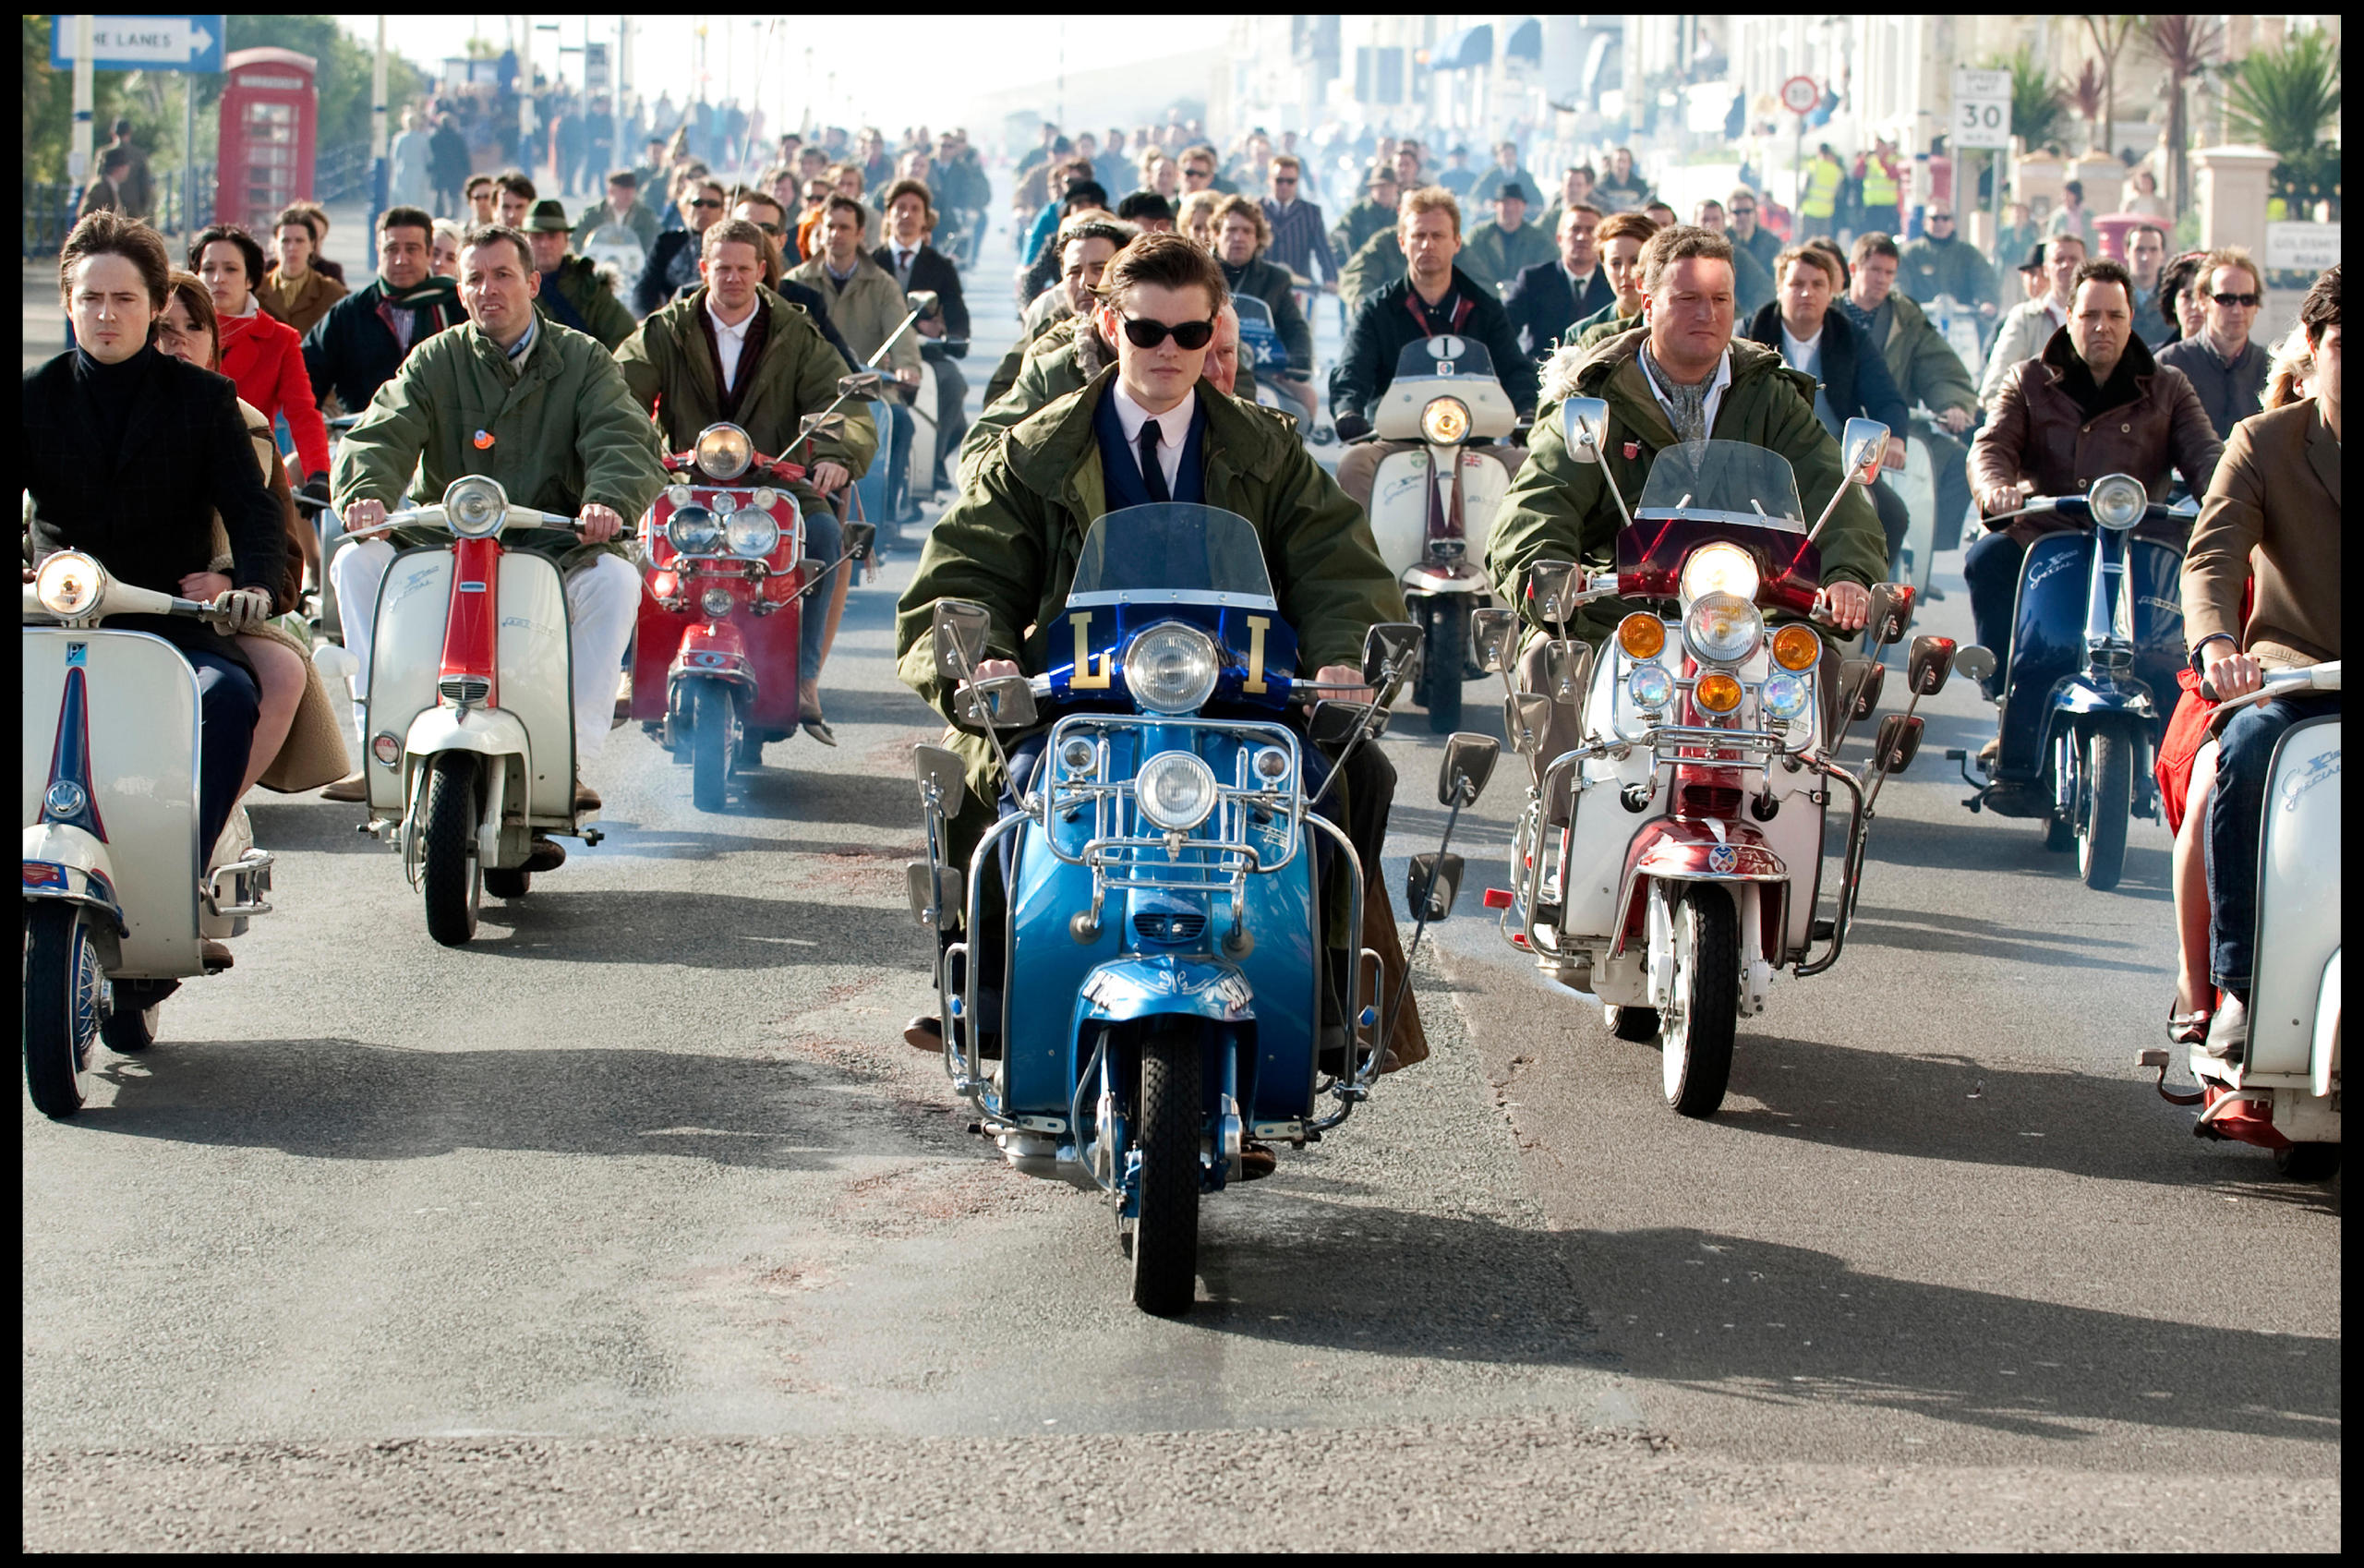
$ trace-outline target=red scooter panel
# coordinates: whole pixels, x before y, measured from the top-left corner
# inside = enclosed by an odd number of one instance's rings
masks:
[[[487,682],[481,703],[488,707],[500,706],[497,686],[498,652],[500,545],[496,537],[462,538],[455,541],[452,596],[439,676],[479,677]]]

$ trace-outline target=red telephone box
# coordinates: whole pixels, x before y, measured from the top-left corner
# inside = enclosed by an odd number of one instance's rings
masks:
[[[312,196],[318,117],[315,58],[286,49],[264,46],[230,53],[223,64],[228,78],[221,98],[216,222],[241,223],[259,236],[268,236],[271,221],[289,202]]]

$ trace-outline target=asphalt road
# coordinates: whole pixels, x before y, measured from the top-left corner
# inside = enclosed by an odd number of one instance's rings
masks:
[[[1418,965],[1433,1059],[1393,1079],[1343,1131],[1208,1208],[1199,1309],[1176,1322],[1135,1314],[1106,1211],[1073,1190],[1011,1174],[899,1026],[928,1002],[925,939],[904,911],[900,864],[920,841],[908,749],[936,728],[891,675],[890,609],[921,542],[915,526],[850,604],[828,679],[838,748],[781,742],[724,814],[694,811],[686,771],[628,729],[596,770],[609,833],[452,951],[431,944],[395,857],[316,797],[263,798],[251,814],[278,879],[229,976],[185,987],[146,1059],[112,1058],[91,1109],[66,1126],[24,1112],[24,1460],[27,1548],[1738,1548],[2336,1549],[2340,1537],[2339,1189],[2285,1184],[2260,1152],[2199,1142],[2131,1067],[2157,1031],[2171,961],[2165,832],[2141,824],[2121,890],[2090,893],[2028,825],[1968,814],[1938,754],[1980,735],[1967,685],[1937,699],[1921,763],[1884,795],[1855,935],[1831,974],[1782,982],[1744,1036],[1723,1114],[1691,1123],[1663,1106],[1654,1049],[1609,1038],[1594,1007],[1542,981],[1479,910],[1521,796],[1514,760],[1461,835],[1469,884]],[[1404,778],[1388,875],[1434,834],[1436,742],[1412,710],[1387,743]],[[984,356],[1006,265],[971,283]],[[1959,573],[1925,624],[1968,636]],[[1488,687],[1471,684],[1472,727],[1493,728]]]

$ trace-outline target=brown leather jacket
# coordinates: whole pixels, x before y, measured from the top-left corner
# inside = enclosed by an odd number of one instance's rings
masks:
[[[2061,385],[2074,350],[2067,328],[2056,330],[2040,356],[2014,366],[2005,376],[1990,416],[1972,442],[1968,467],[1973,496],[2024,480],[2039,497],[2081,494],[2096,479],[2122,471],[2144,482],[2154,501],[2166,497],[2171,468],[2181,472],[2194,495],[2205,493],[2223,449],[2193,387],[2178,370],[2158,366],[2139,336],[2130,339],[2127,350],[2137,391],[2134,401],[2088,418]],[[2056,526],[2044,518],[2011,522],[2008,531],[2024,541]]]

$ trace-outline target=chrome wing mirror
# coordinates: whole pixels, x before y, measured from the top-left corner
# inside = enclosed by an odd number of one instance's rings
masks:
[[[1468,732],[1457,732],[1449,737],[1440,768],[1438,790],[1439,804],[1449,807],[1472,805],[1482,796],[1500,754],[1501,743],[1490,737]]]
[[[1857,657],[1845,659],[1840,664],[1839,679],[1842,700],[1848,703],[1847,717],[1850,723],[1867,719],[1877,708],[1884,685],[1886,666],[1873,659]]]
[[[1481,609],[1473,612],[1471,619],[1472,651],[1479,666],[1489,673],[1497,673],[1509,668],[1513,659],[1518,623],[1516,612],[1502,609]]]
[[[1581,575],[1575,562],[1549,559],[1535,561],[1526,570],[1526,592],[1538,619],[1549,625],[1562,626],[1574,618]]]
[[[1562,639],[1550,642],[1544,650],[1545,693],[1553,702],[1573,706],[1581,705],[1590,682],[1594,661],[1594,650],[1590,645],[1580,640]]]
[[[1541,693],[1518,692],[1505,697],[1503,714],[1504,729],[1514,749],[1524,756],[1534,757],[1540,753],[1550,716],[1550,697]]]
[[[885,372],[874,369],[862,369],[840,378],[837,383],[837,393],[841,398],[877,400],[886,379]]]
[[[849,521],[842,525],[843,555],[846,560],[863,561],[869,558],[876,532],[876,525],[864,521]]]
[[[1954,670],[1975,681],[1984,682],[1993,674],[1997,663],[1995,654],[1984,645],[1974,644],[1960,649],[1953,658]]]
[[[1874,766],[1883,775],[1900,773],[1910,766],[1920,747],[1924,721],[1916,714],[1890,714],[1883,719],[1876,733]]]
[[[1463,856],[1448,852],[1425,852],[1411,856],[1407,866],[1405,887],[1405,905],[1417,921],[1434,922],[1445,919],[1453,907],[1464,871]]]
[[[990,628],[990,613],[982,606],[967,600],[943,599],[935,605],[933,627],[935,663],[940,675],[946,679],[963,681],[969,680],[978,663],[983,659]]]
[[[948,748],[924,743],[913,748],[913,771],[924,808],[948,815],[957,814],[966,799],[966,769],[961,758]]]
[[[1419,626],[1407,622],[1383,622],[1371,626],[1367,633],[1361,661],[1361,678],[1383,705],[1393,694],[1392,689],[1409,672],[1413,659],[1421,646],[1422,635]],[[1458,649],[1446,650],[1446,657],[1457,655]]]
[[[1873,585],[1868,591],[1869,604],[1865,630],[1866,643],[1872,646],[1885,646],[1900,641],[1911,624],[1914,604],[1914,590],[1908,585],[1884,582]]]
[[[1596,465],[1601,462],[1609,421],[1609,405],[1603,398],[1572,397],[1563,402],[1561,412],[1563,437],[1570,454],[1578,463]]]
[[[1955,641],[1927,633],[1912,639],[1907,664],[1909,688],[1918,696],[1934,696],[1943,690],[1955,665],[1957,655]]]
[[[1037,711],[1030,682],[1024,675],[1009,675],[967,683],[955,694],[955,705],[963,721],[975,727],[1000,730],[1027,728],[1036,722]]]

